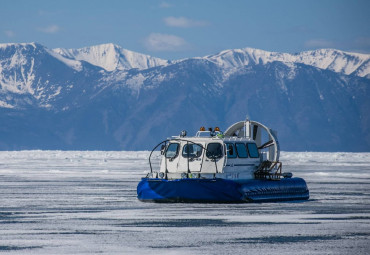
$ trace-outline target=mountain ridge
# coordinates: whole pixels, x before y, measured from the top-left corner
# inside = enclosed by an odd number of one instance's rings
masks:
[[[85,47],[77,49],[64,49],[58,48],[52,50],[64,56],[68,56],[77,60],[84,60],[90,63],[101,67],[108,71],[121,70],[126,70],[133,68],[146,69],[162,65],[163,66],[177,62],[185,61],[189,59],[206,59],[226,68],[233,68],[248,65],[250,61],[241,61],[240,56],[246,60],[250,60],[254,64],[260,64],[261,60],[263,65],[268,62],[277,61],[288,63],[302,63],[308,65],[314,66],[318,68],[331,70],[335,72],[347,74],[354,74],[361,77],[370,77],[370,54],[348,52],[335,49],[322,49],[302,52],[293,54],[289,53],[281,53],[252,48],[230,49],[224,50],[218,53],[200,57],[187,58],[178,60],[171,61],[158,58],[124,49],[117,45],[111,43]],[[128,59],[139,56],[144,59],[147,58],[145,62],[149,62],[148,64],[138,63],[131,63],[134,61],[127,61],[130,63],[119,63],[119,60],[114,61],[117,65],[108,65],[99,63],[93,58],[85,56],[81,56],[79,52],[84,51],[89,51],[92,49],[97,49],[101,51],[99,48],[108,48],[112,51],[113,48],[125,56],[129,55]],[[237,57],[239,62],[228,58],[221,57],[231,53],[240,53]],[[352,61],[346,61],[345,58],[353,58]]]
[[[67,49],[59,48],[53,49],[53,51],[65,57],[72,59],[78,60],[82,60],[94,65],[98,66],[108,71],[123,70],[127,70],[135,68],[141,69],[140,70],[162,65],[166,65],[169,61],[125,49],[117,45],[110,43],[106,44],[103,44],[75,49]]]
[[[231,68],[243,65],[248,65],[251,60],[253,64],[265,64],[269,62],[277,61],[290,64],[299,63],[308,65],[323,69],[327,69],[339,73],[343,73],[347,75],[352,74],[362,77],[370,77],[370,54],[351,53],[334,49],[323,49],[292,54],[288,53],[271,52],[252,48],[244,48],[242,49],[224,50],[219,53],[203,57],[220,65],[226,68]],[[345,58],[353,58],[347,61]],[[240,60],[236,62],[235,60]]]
[[[110,43],[87,51],[85,55],[79,55],[81,51],[59,53],[36,43],[23,44],[0,44],[0,142],[0,150],[33,149],[123,149],[127,150],[148,149],[157,142],[186,128],[191,135],[201,126],[220,126],[224,128],[248,115],[253,119],[261,122],[278,131],[283,150],[344,151],[370,151],[370,118],[368,111],[370,107],[369,80],[367,65],[370,54],[352,54],[334,50],[320,50],[297,54],[275,53],[249,48],[222,51],[218,54],[172,61],[165,60],[150,62],[151,56],[145,55],[126,63],[130,68],[125,67],[123,57],[119,54],[124,51]]]
[[[267,62],[278,61],[286,63],[301,63],[323,69],[331,70],[335,72],[347,74],[354,74],[361,77],[367,77],[370,73],[370,54],[348,52],[335,49],[321,49],[296,53],[284,53],[268,51],[253,48],[229,49],[213,54],[201,57],[194,57],[171,61],[132,51],[123,48],[113,43],[109,43],[73,49],[58,48],[50,49],[38,43],[33,42],[31,43],[6,43],[0,44],[0,49],[4,49],[8,47],[26,46],[41,47],[46,49],[51,54],[55,53],[60,56],[54,55],[57,58],[62,56],[62,61],[68,62],[68,59],[78,61],[85,61],[91,64],[102,68],[107,71],[119,71],[137,68],[141,70],[159,66],[163,66],[191,59],[205,59],[215,63],[225,68],[232,68],[244,66],[250,64],[266,64]],[[77,63],[73,69],[82,70]],[[345,61],[344,57],[352,59]]]

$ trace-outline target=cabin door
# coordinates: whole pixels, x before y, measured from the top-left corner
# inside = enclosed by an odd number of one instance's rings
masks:
[[[225,158],[224,153],[223,144],[216,142],[212,142],[214,143],[208,143],[206,146],[206,151],[204,154],[203,158],[203,162],[201,170],[202,173],[222,173],[223,171],[223,167]]]
[[[170,143],[167,148],[161,165],[161,172],[166,172],[166,168],[169,173],[179,172],[178,171],[178,166],[180,155],[179,156],[180,150],[180,143]]]
[[[179,166],[179,171],[187,173],[188,172],[192,173],[193,172],[200,172],[202,164],[202,159],[203,151],[202,147],[205,146],[201,143],[183,142],[181,142],[181,147],[182,149],[180,153]]]

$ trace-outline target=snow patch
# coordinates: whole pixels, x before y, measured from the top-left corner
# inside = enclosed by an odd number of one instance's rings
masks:
[[[50,98],[54,97],[60,94],[62,88],[63,87],[59,86],[58,87],[54,94],[51,95]]]
[[[35,50],[37,46],[36,47],[36,43],[32,42],[33,43],[0,43],[0,49],[5,49],[9,47],[18,46],[26,47],[27,46],[32,46]]]
[[[9,104],[5,102],[0,100],[0,107],[5,108],[10,108],[10,109],[14,108],[14,106]]]
[[[139,91],[141,87],[142,87],[146,78],[140,72],[139,74],[131,77],[126,81],[127,86],[131,89],[134,90]]]
[[[126,70],[134,68],[137,68],[141,70],[150,68],[158,66],[167,65],[169,61],[158,58],[155,58],[150,56],[138,53],[124,49],[114,44],[110,43],[111,44],[105,44],[94,46],[77,49],[67,49],[59,48],[52,50],[55,52],[70,59],[82,60],[87,62],[91,64],[102,68],[107,71],[122,70]]]
[[[65,64],[70,67],[77,71],[82,71],[82,65],[80,61],[67,58],[62,56],[63,55],[58,54],[52,50],[46,49],[47,52],[52,56]]]

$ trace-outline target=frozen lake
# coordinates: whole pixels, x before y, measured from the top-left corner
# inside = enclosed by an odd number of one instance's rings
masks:
[[[143,203],[136,199],[136,185],[148,167],[148,152],[123,152],[27,151],[19,152],[0,152],[0,253],[15,254],[217,254],[369,254],[370,248],[370,153],[282,153],[283,171],[291,171],[294,175],[306,179],[310,191],[310,200],[305,202],[266,203],[260,204],[165,204]]]

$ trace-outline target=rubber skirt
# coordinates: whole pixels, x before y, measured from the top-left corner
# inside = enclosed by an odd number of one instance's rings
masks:
[[[271,180],[250,180],[238,181],[218,178],[212,179],[197,179],[189,178],[170,180],[155,178],[142,178],[137,187],[137,191],[138,199],[144,202],[180,202],[231,203],[254,202],[273,202],[295,200],[307,200],[309,197],[309,191],[305,181],[301,178],[285,178],[277,181]]]

